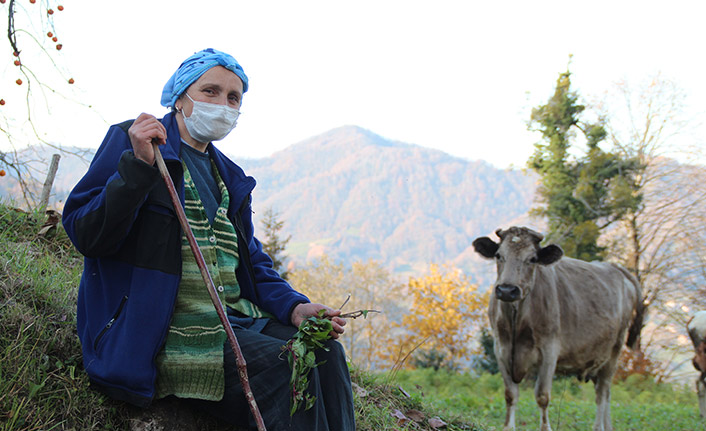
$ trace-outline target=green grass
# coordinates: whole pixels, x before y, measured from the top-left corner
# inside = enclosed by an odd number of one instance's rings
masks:
[[[120,422],[119,406],[88,390],[88,381],[81,369],[80,347],[75,332],[75,297],[80,273],[81,259],[62,232],[50,232],[47,239],[37,235],[44,220],[43,214],[20,212],[3,206],[0,210],[0,430],[54,430],[117,429]]]
[[[75,311],[76,293],[82,267],[82,257],[76,253],[61,228],[44,238],[37,235],[44,220],[44,214],[20,212],[0,204],[0,431],[68,430],[81,431],[129,430],[129,418],[136,412],[89,389],[87,377],[82,368],[81,352],[75,329]],[[355,394],[357,428],[361,431],[414,430],[432,431],[429,420],[437,416],[447,424],[446,430],[488,431],[501,429],[505,414],[503,385],[500,377],[484,374],[479,377],[433,370],[401,371],[393,377],[388,373],[367,373],[352,367],[353,381],[365,390]],[[657,384],[648,380],[633,379],[614,385],[612,409],[615,430],[706,430],[698,415],[696,396],[691,389]],[[554,431],[591,430],[594,413],[592,384],[578,384],[574,379],[559,379],[554,384],[550,418]],[[538,413],[530,384],[523,384],[517,420],[518,431],[537,429]],[[412,416],[415,410],[421,413],[421,421],[399,420],[398,415]],[[200,430],[213,431],[224,428],[202,420]]]
[[[487,430],[502,429],[505,415],[504,387],[500,376],[485,374],[478,376],[426,369],[414,371],[401,371],[396,378],[397,383],[414,397],[426,400],[429,406],[444,414],[481,424]],[[649,430],[706,430],[706,422],[699,417],[696,395],[690,388],[656,383],[648,378],[634,376],[623,382],[617,382],[613,384],[611,409],[613,426],[616,431]],[[595,415],[593,383],[580,383],[575,378],[561,377],[554,381],[549,414],[550,422],[554,431],[588,430],[592,428]],[[534,399],[532,382],[522,382],[516,422],[518,431],[538,429],[539,412]]]

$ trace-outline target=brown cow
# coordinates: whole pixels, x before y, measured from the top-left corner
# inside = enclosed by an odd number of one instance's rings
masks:
[[[696,381],[696,386],[699,403],[699,409],[701,417],[706,417],[706,311],[698,311],[687,323],[687,330],[693,344],[695,351],[695,355],[692,361],[694,368],[701,372]]]
[[[475,251],[487,258],[496,259],[497,277],[489,306],[489,318],[495,340],[494,349],[505,384],[506,412],[504,430],[515,430],[515,415],[519,393],[518,385],[528,373],[536,370],[535,399],[541,411],[540,426],[542,431],[551,431],[547,410],[550,400],[552,380],[555,372],[575,374],[583,381],[592,380],[595,385],[597,411],[593,429],[597,431],[608,431],[612,429],[610,414],[610,389],[618,358],[629,328],[628,343],[631,347],[637,340],[642,326],[643,307],[641,289],[636,279],[620,266],[603,262],[587,262],[562,256],[563,250],[557,245],[539,246],[544,235],[523,227],[512,227],[506,230],[495,230],[501,242],[497,243],[487,237],[476,238],[473,243]]]

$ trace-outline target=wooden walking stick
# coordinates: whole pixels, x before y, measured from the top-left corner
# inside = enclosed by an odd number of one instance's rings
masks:
[[[212,279],[200,249],[186,218],[174,185],[157,144],[153,140],[153,147],[158,168],[167,188],[181,226],[185,233],[215,308],[227,335],[228,340],[235,355],[239,376],[247,401],[256,423],[258,431],[267,431],[250,386],[247,373],[247,365],[234,332],[228,320]]]

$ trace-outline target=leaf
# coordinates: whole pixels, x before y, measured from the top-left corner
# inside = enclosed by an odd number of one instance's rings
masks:
[[[294,342],[292,345],[292,351],[296,357],[304,357],[306,354],[306,347],[304,343],[300,342]]]
[[[405,413],[406,416],[414,421],[419,423],[423,422],[426,416],[420,411],[415,409],[411,409],[406,412]]]
[[[352,388],[354,393],[360,398],[364,398],[368,396],[368,391],[359,385],[354,382],[352,382]]]
[[[45,380],[39,384],[31,383],[30,381],[30,387],[29,394],[28,398],[30,399],[34,397],[45,385],[46,384],[46,380]]]
[[[429,424],[433,429],[437,429],[444,428],[448,425],[445,422],[438,417],[434,417],[429,420]]]
[[[313,351],[309,351],[304,357],[304,362],[306,367],[312,369],[316,367],[316,360],[315,355]]]
[[[403,425],[411,421],[410,420],[410,419],[405,416],[400,410],[396,409],[394,411],[389,414],[398,420],[397,421],[398,425]]]

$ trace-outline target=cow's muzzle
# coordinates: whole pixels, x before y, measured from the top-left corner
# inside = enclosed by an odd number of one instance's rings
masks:
[[[495,294],[498,299],[505,302],[513,302],[519,300],[521,297],[521,291],[518,286],[505,284],[495,286]]]

